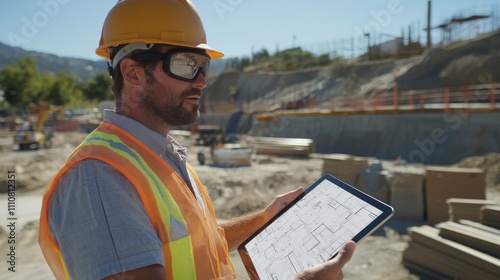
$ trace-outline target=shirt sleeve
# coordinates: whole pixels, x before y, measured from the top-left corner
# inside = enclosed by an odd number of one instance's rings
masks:
[[[63,258],[69,273],[73,279],[100,279],[115,274],[154,264],[164,265],[161,241],[152,226],[137,192],[132,184],[118,170],[103,162],[96,160],[86,160],[69,169],[62,177],[58,187],[53,195],[49,210],[49,217],[51,234],[60,246]]]

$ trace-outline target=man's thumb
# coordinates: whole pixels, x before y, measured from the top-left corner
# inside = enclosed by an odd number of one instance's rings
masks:
[[[350,260],[353,254],[356,247],[356,246],[355,242],[351,241],[348,241],[347,243],[343,245],[336,257],[334,258],[338,264],[342,267]]]

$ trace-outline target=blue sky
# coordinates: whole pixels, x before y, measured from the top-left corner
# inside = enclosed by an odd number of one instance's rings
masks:
[[[328,51],[341,40],[354,40],[362,45],[363,33],[369,31],[377,31],[389,35],[398,36],[411,25],[413,30],[422,30],[426,23],[427,0],[303,0],[299,1],[283,0],[193,0],[204,22],[209,45],[225,53],[227,57],[240,57],[265,48],[272,53],[276,50],[299,46],[317,52]],[[67,56],[98,60],[94,52],[97,46],[103,21],[109,9],[115,4],[117,0],[1,0],[0,5],[0,42],[13,46],[18,46],[28,50],[32,50]],[[490,11],[492,7],[500,17],[500,0],[433,0],[432,24],[436,26],[460,11]],[[439,30],[433,33],[434,42],[440,38]],[[422,31],[420,35],[424,43],[425,35]]]

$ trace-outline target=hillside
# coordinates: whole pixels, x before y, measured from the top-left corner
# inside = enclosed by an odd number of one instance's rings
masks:
[[[405,59],[376,61],[346,61],[318,69],[292,72],[274,73],[264,73],[228,72],[209,78],[209,85],[205,90],[204,100],[209,102],[218,101],[230,101],[229,88],[235,86],[238,90],[238,101],[269,108],[283,102],[291,102],[306,99],[314,99],[318,102],[345,96],[363,98],[375,90],[392,89],[396,84],[400,90],[415,89],[436,88],[493,83],[500,83],[500,31],[483,35],[472,40],[459,42],[450,45],[435,47],[421,55]]]
[[[345,61],[324,67],[290,72],[223,72],[227,59],[212,60],[208,86],[203,97],[205,101],[230,101],[229,88],[234,87],[238,88],[238,101],[270,106],[284,102],[291,102],[307,98],[311,98],[319,102],[345,96],[363,98],[374,90],[389,89],[397,85],[400,90],[434,88],[451,86],[472,85],[500,82],[500,30],[471,40],[454,43],[450,45],[435,47],[422,55],[400,60],[355,61]],[[106,64],[103,60],[97,61],[76,58],[62,57],[56,55],[25,50],[0,43],[0,71],[7,65],[15,65],[21,57],[30,56],[36,59],[41,73],[56,73],[60,71],[75,75],[83,80],[97,73],[106,71]]]
[[[84,80],[100,72],[107,72],[105,60],[99,60],[97,61],[85,59],[68,57],[62,57],[51,54],[32,51],[28,51],[18,47],[13,47],[0,42],[0,70],[9,65],[17,65],[18,60],[23,57],[28,56],[35,58],[37,62],[38,68],[41,73],[54,73],[63,72],[77,76],[82,80]],[[222,71],[225,65],[224,59],[213,61],[211,68],[211,73],[217,73]]]
[[[28,56],[35,58],[37,62],[38,68],[41,73],[53,73],[55,74],[61,71],[70,74],[77,76],[81,79],[84,80],[97,73],[106,71],[106,63],[102,60],[96,61],[77,58],[61,57],[56,55],[32,51],[28,51],[18,47],[11,47],[0,42],[0,70],[9,65],[17,65],[18,60],[23,57]]]

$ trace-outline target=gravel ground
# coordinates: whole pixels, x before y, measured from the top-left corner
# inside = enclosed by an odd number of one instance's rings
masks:
[[[190,162],[198,172],[202,181],[209,189],[217,214],[221,218],[229,218],[264,207],[275,196],[301,186],[308,187],[321,176],[322,160],[315,158],[289,158],[260,156],[253,159],[251,166],[234,168],[225,168],[199,164],[196,160],[196,153],[206,148],[195,146],[193,137],[179,136],[177,140],[188,148]],[[52,148],[35,151],[20,151],[5,149],[1,153],[0,170],[2,175],[12,170],[16,172],[18,222],[16,230],[18,263],[17,272],[9,274],[9,279],[54,279],[43,259],[37,243],[38,217],[44,188],[54,174],[62,165],[75,146],[83,139],[84,134],[72,132],[70,133],[59,133]],[[408,243],[407,227],[424,224],[420,221],[408,221],[391,219],[381,228],[358,245],[353,257],[344,270],[345,279],[383,279],[387,280],[416,279],[424,279],[409,272],[401,263],[401,256]],[[484,157],[477,157],[459,164],[465,167],[480,167],[487,171],[488,192],[486,197],[500,203],[499,172],[500,154],[491,154]],[[7,231],[5,226],[0,226],[0,252],[7,252]],[[231,257],[239,274],[246,275],[245,271],[236,252],[232,252]],[[0,275],[7,275],[6,261],[1,261],[0,266]],[[1,206],[8,199],[5,190],[0,196]],[[6,211],[0,211],[0,219],[6,221]],[[6,178],[0,178],[1,183],[5,186]]]

